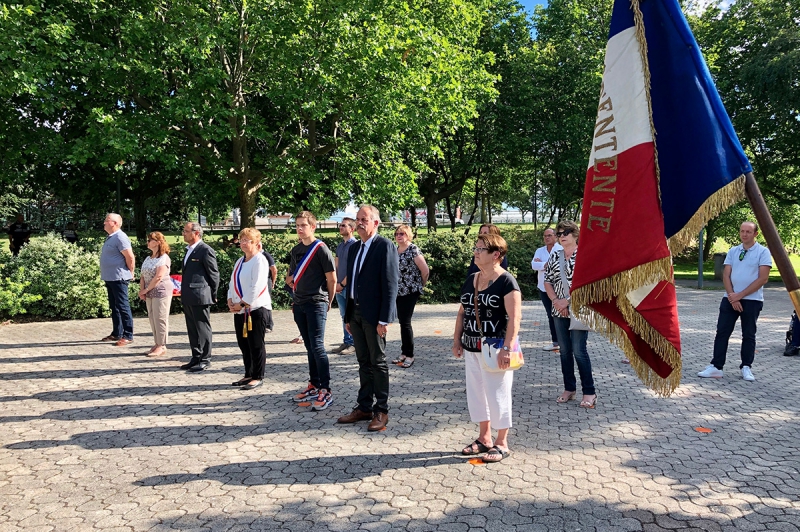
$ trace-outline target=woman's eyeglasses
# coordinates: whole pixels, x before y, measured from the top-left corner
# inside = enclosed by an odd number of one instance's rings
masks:
[[[565,229],[562,231],[560,231],[556,233],[556,237],[560,238],[560,237],[568,235],[573,233],[573,229]]]
[[[473,253],[480,253],[485,251],[489,251],[489,248],[485,247],[477,247],[477,246],[473,248]]]

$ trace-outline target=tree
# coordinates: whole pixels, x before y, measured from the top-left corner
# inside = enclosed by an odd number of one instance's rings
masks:
[[[534,79],[527,96],[529,102],[526,134],[531,137],[533,144],[533,162],[538,172],[530,175],[538,177],[549,201],[557,209],[575,219],[580,209],[595,120],[612,5],[611,1],[590,2],[585,0],[553,0],[545,8],[537,7],[533,20],[537,34],[536,43],[527,56]]]
[[[800,242],[800,126],[800,4],[778,0],[738,0],[724,13],[717,4],[710,6],[698,17],[690,17],[690,22],[708,63],[723,101],[742,144],[753,166],[755,175],[785,243],[797,248]],[[718,223],[720,234],[737,234],[741,218],[730,216],[725,224]],[[743,217],[748,209],[739,214]]]

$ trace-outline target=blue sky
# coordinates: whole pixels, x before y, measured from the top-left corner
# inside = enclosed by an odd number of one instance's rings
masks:
[[[522,4],[528,12],[532,14],[536,5],[540,4],[547,7],[548,0],[518,0],[520,4]]]

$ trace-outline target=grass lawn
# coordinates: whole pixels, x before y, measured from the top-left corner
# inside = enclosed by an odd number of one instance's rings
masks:
[[[675,279],[684,279],[695,280],[698,276],[698,267],[697,263],[679,263],[674,265]],[[714,280],[714,265],[713,260],[704,262],[703,271],[703,280]],[[773,267],[770,272],[769,282],[781,282],[780,274],[773,261]],[[800,255],[790,255],[790,259],[796,273],[800,273]]]

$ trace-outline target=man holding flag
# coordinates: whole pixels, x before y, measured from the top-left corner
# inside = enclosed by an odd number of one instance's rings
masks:
[[[333,257],[329,249],[322,241],[315,238],[317,219],[310,211],[303,211],[296,216],[296,230],[300,242],[291,250],[289,272],[286,278],[286,284],[293,289],[293,315],[304,342],[307,351],[310,377],[306,388],[294,396],[294,402],[305,403],[313,400],[312,409],[317,411],[326,409],[333,401],[330,385],[330,369],[328,357],[324,344],[325,326],[328,312],[335,296],[336,276]]]

